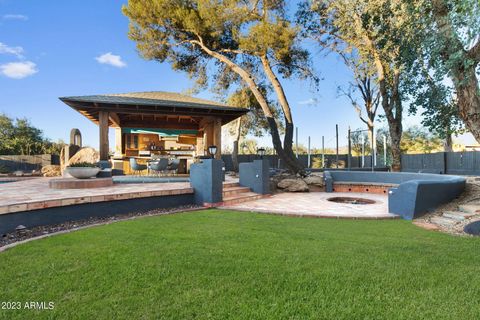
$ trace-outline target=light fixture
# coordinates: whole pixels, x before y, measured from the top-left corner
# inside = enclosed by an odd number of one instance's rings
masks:
[[[262,159],[266,152],[265,148],[262,147],[257,149],[257,153],[260,157]]]
[[[212,160],[213,159],[217,151],[217,146],[213,145],[212,145],[208,147],[208,152],[211,156]]]

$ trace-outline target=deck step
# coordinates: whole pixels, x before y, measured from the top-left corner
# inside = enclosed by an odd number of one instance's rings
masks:
[[[223,182],[223,188],[238,187],[241,185],[237,182]]]
[[[251,201],[260,199],[264,197],[263,195],[252,192],[246,192],[244,193],[239,194],[232,196],[223,198],[223,205],[225,206]]]
[[[246,187],[236,186],[237,187],[232,187],[224,188],[223,191],[223,196],[224,198],[233,196],[239,194],[250,192],[250,188]]]

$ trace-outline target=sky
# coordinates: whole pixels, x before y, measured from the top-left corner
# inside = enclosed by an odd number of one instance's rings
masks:
[[[0,112],[12,117],[26,117],[50,139],[68,141],[70,128],[78,128],[82,133],[84,144],[98,148],[98,127],[87,119],[60,101],[58,97],[143,91],[161,91],[182,92],[192,87],[193,83],[186,75],[172,70],[169,64],[143,60],[136,51],[135,43],[128,38],[128,20],[121,12],[121,5],[127,1],[111,0],[88,0],[76,1],[0,0]],[[355,129],[364,127],[348,100],[337,95],[337,87],[348,83],[351,79],[351,73],[335,55],[326,56],[313,49],[313,61],[316,70],[322,78],[318,91],[314,90],[309,83],[296,80],[286,80],[282,81],[288,99],[291,105],[295,124],[299,129],[299,143],[306,145],[310,135],[312,147],[320,147],[323,135],[327,147],[333,147],[335,142],[335,124],[339,124],[340,144],[345,145],[348,127]],[[419,116],[405,118],[405,127],[419,124]],[[215,99],[215,95],[208,91],[196,95],[201,98]],[[271,140],[267,137],[260,140],[260,145],[269,146]],[[110,145],[114,141],[113,130],[110,135]],[[386,126],[384,122],[377,127]]]

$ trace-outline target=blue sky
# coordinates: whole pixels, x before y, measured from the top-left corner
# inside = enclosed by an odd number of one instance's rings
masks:
[[[191,87],[193,83],[183,74],[172,71],[169,65],[142,59],[136,52],[135,43],[128,39],[128,19],[121,14],[121,5],[126,1],[110,0],[90,0],[74,1],[0,0],[0,111],[14,117],[27,117],[36,126],[42,129],[46,136],[54,140],[61,139],[67,141],[70,129],[74,127],[81,129],[85,143],[94,147],[98,146],[98,127],[57,99],[61,96],[99,94],[157,90],[164,91],[181,92]],[[336,122],[340,125],[340,135],[345,137],[348,126],[358,128],[363,126],[348,101],[337,97],[336,89],[338,85],[346,84],[350,78],[350,73],[336,56],[325,57],[314,52],[314,65],[324,79],[321,83],[319,92],[312,91],[309,84],[296,81],[284,81],[285,90],[293,109],[294,120],[299,128],[299,142],[306,144],[307,137],[311,136],[313,146],[320,147],[323,134],[328,146],[333,146]],[[419,123],[417,118],[407,118],[405,126]],[[205,98],[214,98],[210,92],[202,92],[199,96]],[[262,144],[268,144],[270,139],[262,139]],[[317,100],[313,106],[305,102]],[[112,145],[113,135],[109,141]],[[346,143],[342,137],[341,143]]]

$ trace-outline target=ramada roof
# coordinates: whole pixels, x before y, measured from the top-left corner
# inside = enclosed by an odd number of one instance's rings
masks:
[[[124,115],[160,115],[183,116],[199,117],[212,116],[222,118],[222,123],[225,124],[247,113],[250,109],[235,107],[218,102],[194,97],[178,93],[158,91],[151,92],[139,92],[116,94],[95,95],[81,96],[60,97],[59,99],[88,118],[95,122],[98,122],[98,111],[108,111],[118,114],[120,118]]]

